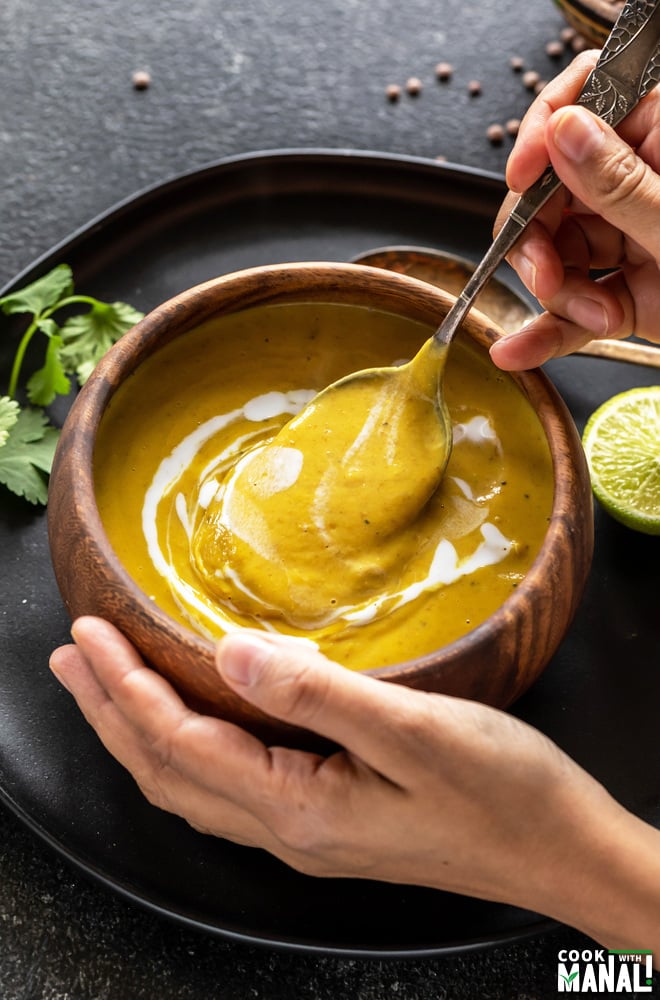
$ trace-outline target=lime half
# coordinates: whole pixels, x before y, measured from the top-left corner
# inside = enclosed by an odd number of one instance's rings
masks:
[[[614,396],[599,407],[588,420],[582,439],[591,477],[593,492],[604,508],[616,519],[634,530],[660,536],[660,386],[633,388]]]

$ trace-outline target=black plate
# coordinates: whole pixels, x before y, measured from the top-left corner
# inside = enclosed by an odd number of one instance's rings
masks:
[[[149,806],[124,771],[105,752],[67,694],[51,679],[46,664],[51,649],[68,638],[68,623],[51,573],[44,516],[4,493],[0,499],[0,550],[2,554],[2,661],[0,669],[0,798],[36,833],[83,870],[134,901],[203,930],[251,942],[345,954],[404,956],[447,953],[513,940],[550,928],[552,923],[526,911],[428,890],[356,881],[317,880],[296,874],[265,854],[196,834],[183,822]],[[11,283],[16,288],[62,261],[73,266],[77,289],[107,300],[119,298],[147,310],[182,289],[217,274],[256,264],[312,259],[347,260],[368,249],[389,243],[434,246],[477,260],[489,243],[492,221],[505,190],[500,178],[427,161],[363,153],[287,151],[227,160],[138,195],[75,234]],[[639,815],[660,827],[660,745],[657,734],[660,674],[658,670],[657,573],[660,541],[628,532],[597,511],[596,557],[586,596],[571,632],[538,684],[514,707],[517,714],[544,730]],[[597,404],[618,390],[657,381],[657,371],[586,358],[572,358],[548,367],[580,426]],[[6,372],[11,352],[5,345],[0,363]]]

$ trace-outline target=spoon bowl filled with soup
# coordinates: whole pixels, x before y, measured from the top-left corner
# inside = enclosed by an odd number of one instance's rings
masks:
[[[480,312],[473,311],[438,373],[427,364],[424,379],[403,377],[451,305],[450,295],[416,279],[356,264],[304,263],[251,268],[194,287],[157,308],[110,350],[79,395],[64,426],[51,481],[48,528],[56,577],[70,615],[98,614],[117,625],[190,704],[283,742],[305,742],[304,736],[247,706],[223,685],[213,666],[214,642],[227,632],[247,626],[299,636],[348,669],[368,671],[381,679],[507,706],[534,682],[562,640],[579,602],[593,553],[591,494],[584,458],[571,417],[549,380],[539,371],[512,376],[493,367],[487,348],[501,332]],[[444,473],[438,474],[439,445],[431,421],[440,382],[450,414],[451,454]],[[356,371],[365,374],[335,397],[326,388]]]

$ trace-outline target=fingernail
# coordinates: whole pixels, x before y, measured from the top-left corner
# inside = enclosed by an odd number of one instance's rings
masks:
[[[560,151],[567,157],[575,162],[580,163],[591,157],[604,140],[604,134],[594,117],[586,110],[576,107],[572,107],[565,110],[555,125],[554,132],[554,141]]]
[[[608,319],[606,311],[600,302],[586,297],[576,297],[567,303],[567,312],[569,319],[593,334],[604,335],[608,333]]]
[[[258,682],[264,662],[268,656],[272,655],[273,647],[268,641],[252,634],[236,632],[228,635],[218,644],[218,661],[221,672],[226,679],[237,685],[246,687],[253,685]]]

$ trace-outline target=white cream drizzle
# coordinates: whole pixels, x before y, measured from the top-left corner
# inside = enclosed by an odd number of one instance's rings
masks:
[[[393,611],[416,599],[425,591],[448,585],[465,576],[469,575],[479,569],[500,562],[512,548],[513,543],[504,536],[495,525],[487,522],[481,526],[480,531],[484,540],[470,556],[460,561],[454,545],[446,539],[441,540],[436,548],[427,577],[410,585],[396,594],[387,594],[352,612],[343,615],[346,620],[355,624],[365,624],[377,617],[379,612],[387,602],[393,602],[388,611]]]
[[[453,432],[453,444],[456,445],[464,439],[476,444],[485,441],[489,441],[495,443],[499,443],[495,430],[487,417],[482,415],[478,415],[463,423],[458,423],[454,425]]]
[[[234,464],[235,455],[250,442],[261,440],[268,429],[263,427],[236,440],[204,468],[198,482],[195,496],[187,497],[176,487],[204,444],[224,428],[240,419],[262,424],[284,414],[296,415],[316,393],[312,389],[286,392],[270,392],[249,400],[242,408],[211,418],[185,437],[160,464],[145,496],[142,513],[142,527],[151,560],[168,585],[178,608],[196,625],[212,636],[213,630],[234,631],[242,626],[231,615],[231,607],[225,609],[205,594],[203,590],[182,578],[175,566],[167,541],[167,554],[163,551],[157,527],[158,506],[168,494],[175,494],[174,509],[187,538],[192,537],[196,509],[204,510],[225,488],[221,481],[223,473]],[[424,593],[447,585],[482,568],[502,561],[512,549],[514,543],[503,535],[495,525],[487,521],[487,508],[466,480],[455,478],[455,482],[465,499],[459,502],[477,505],[482,540],[471,554],[460,560],[455,546],[444,538],[437,545],[426,577],[397,592],[384,594],[362,606],[333,609],[328,619],[352,626],[361,626],[414,601]],[[281,448],[274,467],[266,471],[263,489],[285,489],[300,473],[303,455],[294,448]],[[478,416],[454,426],[453,439],[455,445],[465,440],[475,444],[500,444],[488,417]],[[233,511],[231,530],[241,534],[239,521],[250,513]],[[223,571],[239,590],[245,590],[244,585],[228,567]],[[271,631],[277,631],[267,620],[260,619],[261,626]],[[231,512],[231,496],[225,495],[226,509]],[[253,523],[250,528],[250,540],[255,541]]]

